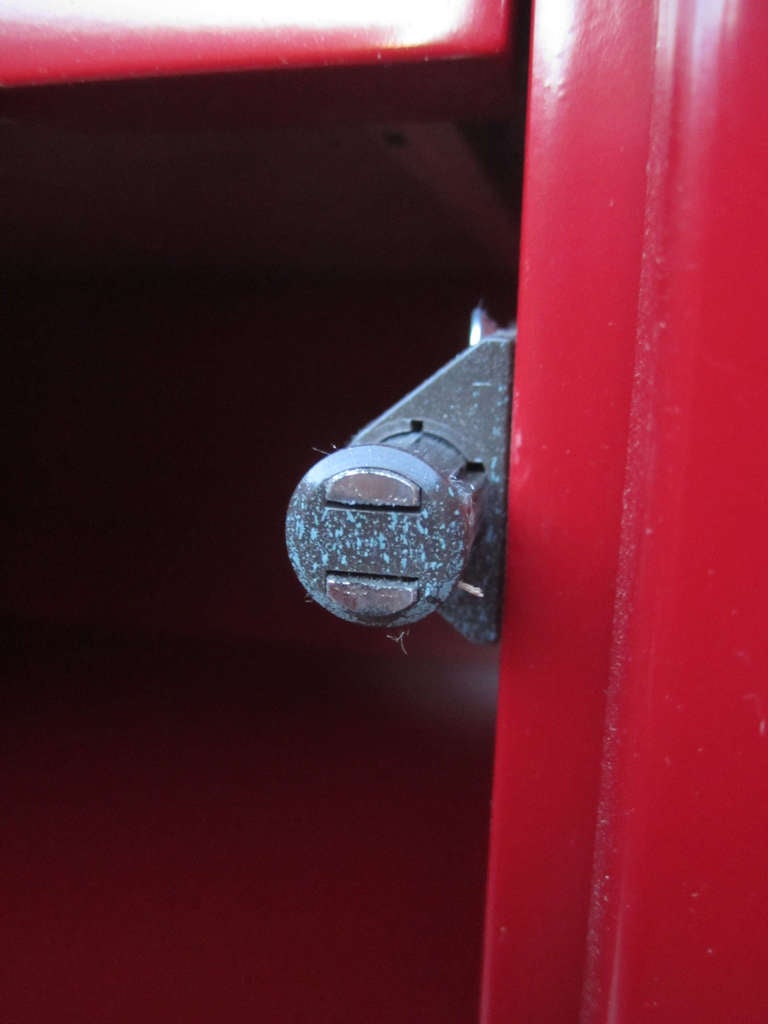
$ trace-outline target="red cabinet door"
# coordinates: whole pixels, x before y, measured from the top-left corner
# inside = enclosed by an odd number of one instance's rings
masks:
[[[484,1022],[533,1021],[760,1021],[768,1016],[762,969],[768,958],[768,881],[765,873],[768,675],[766,542],[768,362],[762,300],[768,278],[767,12],[762,4],[669,0],[656,4],[537,0],[533,23],[511,478],[507,604],[501,679],[485,963]]]
[[[266,493],[290,493],[296,464],[353,429],[452,354],[454,325],[481,295],[502,318],[518,307],[505,620],[501,657],[480,1019],[484,1022],[764,1021],[768,1012],[761,974],[768,955],[766,764],[768,741],[766,362],[761,298],[768,275],[767,13],[749,0],[536,0],[532,18],[521,238],[512,204],[497,203],[486,173],[489,142],[506,147],[502,188],[513,189],[523,137],[467,135],[465,122],[513,121],[523,101],[507,3],[328,5],[308,28],[301,4],[188,6],[90,4],[87,16],[36,0],[0,11],[0,78],[3,96],[0,212],[7,249],[9,335],[19,338],[4,407],[14,409],[13,509],[1,527],[8,547],[2,609],[12,624],[5,789],[13,823],[2,867],[11,884],[5,990],[9,1011],[26,1024],[57,1015],[108,1020],[238,1019],[358,1021],[474,1020],[477,998],[496,653],[468,655],[446,632],[415,634],[407,658],[385,637],[363,640],[317,616],[292,589]],[[305,276],[252,286],[275,253],[277,265]],[[243,472],[244,437],[271,487]],[[268,185],[293,213],[253,199]],[[289,166],[301,187],[280,190]],[[265,675],[265,651],[283,667]]]

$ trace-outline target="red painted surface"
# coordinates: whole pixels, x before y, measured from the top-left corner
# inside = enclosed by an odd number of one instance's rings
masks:
[[[573,21],[560,20],[555,5],[542,2],[535,13],[528,120],[511,479],[507,593],[500,698],[485,963],[484,1021],[490,1024],[519,1020],[563,1022],[577,1019],[582,985],[605,696],[608,676],[632,360],[631,339],[635,324],[642,227],[643,164],[647,141],[648,87],[636,89],[636,68],[646,60],[650,44],[648,26],[615,40],[592,16],[587,4],[572,6]]]
[[[768,957],[768,877],[764,865],[768,838],[768,574],[768,475],[764,448],[768,433],[768,358],[761,294],[768,279],[768,123],[756,114],[768,93],[768,11],[760,4],[662,4],[656,34],[643,265],[639,285],[633,397],[602,794],[585,1021],[755,1021],[768,1019],[768,996],[761,976]]]
[[[113,0],[93,0],[75,5],[63,5],[53,0],[4,0],[0,8],[0,83],[5,85],[221,71],[438,60],[496,56],[507,51],[509,0],[421,0],[369,0],[360,3],[332,0],[321,4],[300,0],[252,4],[241,0],[210,0],[192,5],[179,1],[118,3]]]
[[[429,625],[398,664],[390,640],[340,630],[305,606],[285,570],[280,537],[281,508],[243,465],[271,471],[269,492],[287,493],[308,459],[307,444],[330,444],[365,416],[385,388],[400,393],[404,362],[417,379],[443,359],[446,334],[478,295],[466,270],[460,294],[454,281],[394,290],[388,277],[368,297],[348,281],[258,291],[215,284],[210,300],[192,279],[147,295],[145,285],[17,286],[5,312],[15,348],[4,411],[13,410],[13,504],[5,519],[5,612],[79,627],[14,627],[4,648],[6,752],[2,794],[15,826],[1,856],[12,897],[4,939],[4,1006],[18,1018],[183,1019],[280,1019],[465,1021],[473,1011],[492,699],[487,662]],[[766,13],[747,2],[539,0],[534,28],[513,445],[509,570],[487,915],[483,1021],[762,1021],[768,1014],[760,973],[768,955],[768,899],[765,878],[768,700],[765,426],[768,390],[761,297],[767,274]],[[140,83],[17,92],[5,98],[6,172],[26,215],[14,221],[31,263],[67,254],[73,235],[57,216],[47,153],[70,153],[70,184],[84,158],[82,197],[110,202],[98,184],[111,137],[87,159],[76,138],[119,112],[121,139],[141,164],[155,130],[223,117],[229,131],[249,124],[248,77],[232,76],[233,89],[189,116],[187,84]],[[292,38],[264,51],[213,51],[172,33],[132,39],[121,28],[110,56],[79,36],[79,70],[70,50],[29,49],[6,18],[17,82],[275,65]],[[135,238],[129,211],[150,208],[149,231],[129,253],[145,269],[181,270],[186,248],[135,176],[116,177],[126,215],[109,245]],[[383,63],[475,54],[440,67],[474,69],[505,55],[491,37],[461,52],[456,41],[394,45]],[[326,93],[301,96],[312,71],[259,77],[298,91],[274,116],[338,116]],[[314,41],[332,62],[376,58],[373,30],[360,51],[328,34]],[[160,143],[170,191],[192,143],[181,134]],[[217,256],[247,256],[236,203]],[[191,168],[213,188],[223,134]],[[99,265],[98,232],[85,233],[79,268]],[[398,355],[371,373],[371,352],[395,338]],[[206,248],[203,217],[192,228],[197,271]],[[150,630],[193,634],[183,643],[135,637]],[[380,114],[378,83],[357,107]],[[461,112],[491,109],[469,88]],[[135,631],[112,639],[81,627]],[[366,347],[345,325],[366,324]],[[234,146],[231,167],[251,166]]]
[[[768,277],[768,126],[760,114],[768,88],[768,16],[761,5],[694,2],[565,4],[540,0],[535,11],[521,266],[520,331],[513,443],[508,600],[501,683],[486,947],[483,1021],[759,1021],[768,1015],[762,968],[768,957],[768,887],[763,859],[768,839],[768,646],[766,642],[768,474],[765,470],[768,364],[760,297]]]
[[[0,854],[3,893],[0,968],[4,1020],[35,1024],[53,1020],[164,1024],[170,1019],[206,1024],[212,1020],[391,1024],[409,1018],[463,1024],[474,1016],[479,983],[487,811],[493,737],[494,661],[471,665],[399,652],[358,655],[337,646],[333,659],[303,645],[234,645],[200,637],[189,640],[34,626],[2,631],[2,806],[6,823]]]

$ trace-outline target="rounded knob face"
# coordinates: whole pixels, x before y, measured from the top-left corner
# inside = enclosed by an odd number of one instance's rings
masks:
[[[289,505],[286,524],[287,549],[296,574],[311,597],[328,610],[346,620],[371,625],[399,625],[413,622],[431,613],[450,596],[464,569],[473,538],[473,508],[468,492],[459,480],[442,474],[423,459],[400,448],[380,444],[354,446],[334,452],[313,466],[297,486]]]

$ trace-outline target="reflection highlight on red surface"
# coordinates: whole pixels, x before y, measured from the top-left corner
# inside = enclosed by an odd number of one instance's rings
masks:
[[[5,22],[44,23],[64,29],[79,28],[94,32],[105,26],[131,26],[136,29],[175,28],[191,31],[200,28],[236,28],[267,32],[294,30],[314,31],[343,30],[371,35],[378,32],[391,39],[393,45],[418,45],[433,42],[453,32],[466,20],[474,4],[472,0],[425,0],[415,5],[409,0],[367,0],[363,3],[340,0],[319,4],[311,0],[285,0],[279,4],[255,4],[241,0],[228,0],[191,5],[180,0],[165,0],[161,3],[153,3],[149,0],[93,0],[77,6],[64,6],[55,0],[24,0],[23,3],[5,3],[2,14]]]
[[[320,4],[307,0],[254,4],[236,0],[189,5],[177,0],[163,2],[94,0],[72,7],[49,0],[4,0],[0,5],[0,38],[3,43],[0,64],[0,81],[5,85],[218,70],[256,69],[378,63],[394,60],[419,60],[495,56],[507,51],[510,0],[368,0],[364,3],[342,0]]]

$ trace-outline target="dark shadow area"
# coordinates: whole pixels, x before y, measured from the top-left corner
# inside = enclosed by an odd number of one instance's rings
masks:
[[[466,344],[470,311],[480,300],[501,323],[515,316],[524,100],[520,67],[468,66],[474,96],[454,63],[426,74],[404,67],[387,78],[360,71],[217,76],[6,91],[0,105],[0,228],[4,370],[0,382],[7,501],[0,512],[3,715],[2,800],[6,825],[0,864],[9,903],[2,943],[3,1017],[23,1024],[67,1020],[379,1024],[419,1019],[461,1024],[475,1018],[479,986],[497,651],[470,647],[435,615],[398,637],[337,621],[306,600],[284,552],[283,519],[292,489],[308,467],[451,358]]]

